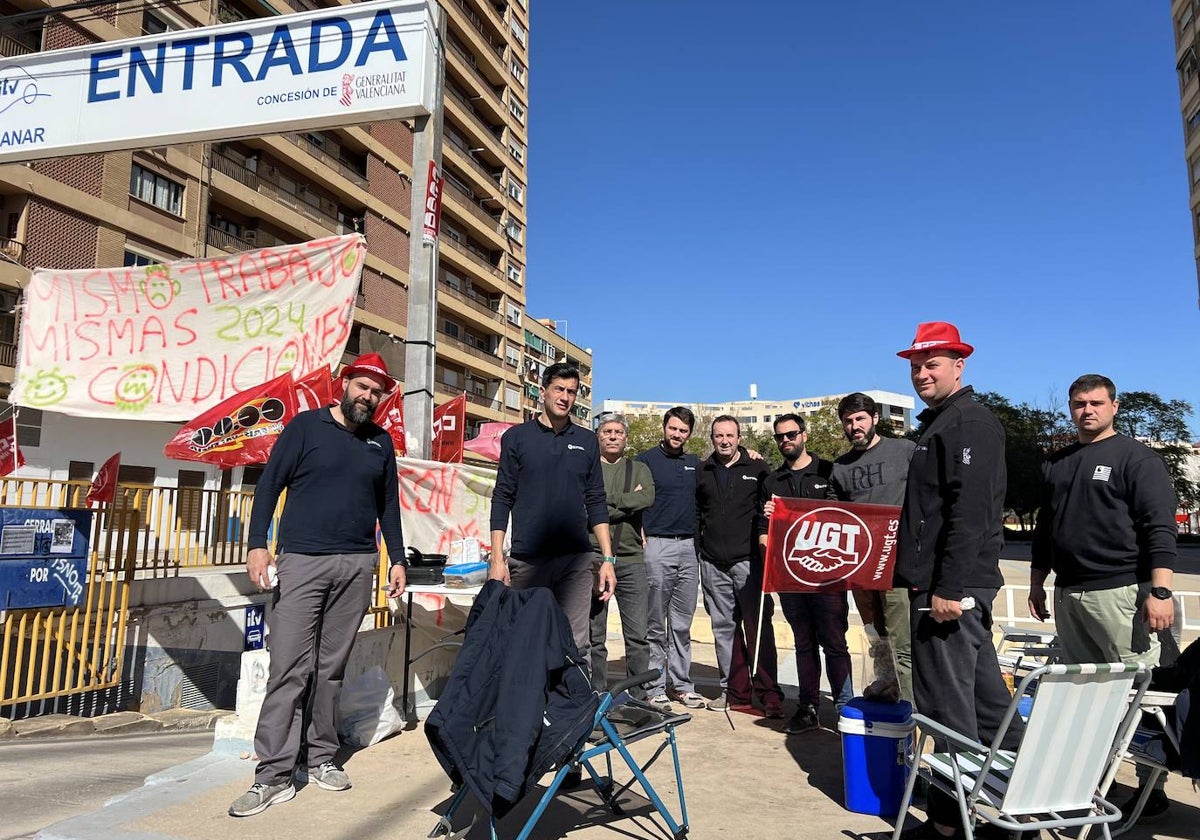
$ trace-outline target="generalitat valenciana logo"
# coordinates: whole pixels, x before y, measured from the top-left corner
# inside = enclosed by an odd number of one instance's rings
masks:
[[[856,515],[840,508],[822,507],[806,513],[794,521],[787,531],[784,542],[784,561],[787,572],[800,583],[814,587],[824,586],[844,580],[854,574],[872,555],[872,535],[865,522]]]

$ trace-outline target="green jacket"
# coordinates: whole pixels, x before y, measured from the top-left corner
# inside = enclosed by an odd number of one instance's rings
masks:
[[[619,558],[641,557],[643,552],[641,537],[642,523],[642,513],[654,503],[654,482],[648,466],[641,462],[623,456],[612,465],[602,458],[600,462],[606,496],[614,554]],[[627,463],[633,465],[629,492],[624,491]],[[599,551],[594,535],[592,539],[593,548]]]

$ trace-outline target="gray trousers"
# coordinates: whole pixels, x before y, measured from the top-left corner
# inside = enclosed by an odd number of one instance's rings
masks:
[[[514,557],[509,559],[510,584],[516,590],[540,587],[549,588],[567,617],[581,657],[581,665],[586,668],[589,664],[590,632],[590,608],[595,579],[593,568],[594,553],[590,551],[578,554],[571,554],[548,557],[519,559]]]
[[[886,633],[895,659],[897,679],[899,684],[901,698],[911,703],[916,709],[913,685],[912,647],[912,635],[909,608],[909,596],[907,591],[900,589],[895,589],[881,592]]]
[[[697,606],[699,565],[693,538],[680,539],[648,537],[645,552],[645,560],[649,586],[647,633],[650,649],[650,668],[660,670],[662,674],[657,682],[647,689],[651,697],[667,694],[668,680],[677,696],[694,691],[694,684],[690,678],[691,655],[690,627]]]
[[[608,653],[606,644],[609,604],[615,599],[619,610],[626,659],[626,676],[631,677],[649,670],[649,647],[647,636],[648,581],[644,559],[641,555],[617,558],[615,566],[617,581],[615,592],[611,601],[602,601],[593,596],[591,610],[591,674],[593,687],[599,692],[607,691],[607,667]],[[630,690],[630,695],[638,699],[645,699],[645,689],[638,685]]]
[[[279,581],[270,622],[270,667],[267,686],[253,745],[259,759],[254,781],[272,785],[291,781],[299,756],[302,740],[307,744],[307,766],[314,767],[333,759],[340,746],[336,728],[336,707],[347,661],[370,600],[371,590],[379,559],[379,554],[307,555],[285,553],[277,559]]]
[[[703,558],[701,576],[705,610],[709,613],[713,634],[721,688],[723,694],[728,690],[736,634],[741,616],[753,616],[757,614],[761,591],[750,585],[751,572],[750,561],[746,560],[729,567],[720,567]],[[753,638],[747,643],[753,646]]]

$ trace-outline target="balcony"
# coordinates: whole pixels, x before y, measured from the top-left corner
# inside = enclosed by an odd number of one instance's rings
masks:
[[[15,367],[17,358],[17,345],[9,343],[0,343],[0,366]]]
[[[251,170],[242,163],[221,153],[213,153],[212,158],[212,165],[214,169],[238,181],[251,189],[276,201],[305,216],[328,230],[343,232],[344,226],[338,219],[324,212],[312,203],[318,200],[315,195],[302,186],[302,192],[298,195],[294,195],[282,189],[268,177],[260,176],[257,170]],[[261,161],[257,167],[268,167],[273,165]]]
[[[24,265],[23,259],[24,243],[18,240],[7,238],[0,238],[0,257],[6,258],[20,265]]]
[[[456,104],[460,106],[474,126],[487,138],[496,143],[500,150],[507,154],[503,149],[502,135],[504,126],[493,126],[485,121],[466,96],[446,85],[444,91]],[[504,156],[497,153],[500,158]]]
[[[207,229],[207,243],[229,253],[238,253],[256,249],[262,246],[244,239],[215,226],[209,225]]]
[[[490,320],[500,323],[504,323],[504,317],[498,309],[492,307],[485,298],[469,291],[462,291],[449,284],[446,280],[439,278],[439,291],[447,294],[451,297],[464,303]]]
[[[36,48],[24,43],[4,34],[0,34],[0,57],[6,58],[32,54],[38,52]]]
[[[368,181],[366,177],[352,168],[344,162],[330,154],[302,134],[295,132],[289,132],[280,135],[323,163],[363,189],[368,189]]]
[[[470,25],[478,32],[482,40],[502,59],[506,45],[505,43],[501,43],[497,44],[490,33],[485,29],[481,20],[475,11],[468,4],[465,0],[455,0],[456,5],[459,6]]]
[[[447,246],[452,250],[460,254],[490,276],[497,278],[501,278],[501,272],[495,265],[469,248],[464,244],[444,235],[439,238],[440,245]]]
[[[447,334],[439,328],[438,333],[440,334],[442,343],[460,351],[476,357],[487,362],[491,365],[500,366],[502,363],[499,357],[494,354],[479,349]]]
[[[504,230],[498,219],[489,213],[476,198],[447,177],[445,183],[448,190],[458,201],[466,206],[469,212],[485,225],[488,229],[500,236],[504,236]]]
[[[465,158],[467,162],[476,172],[484,177],[487,183],[494,184],[500,191],[500,174],[488,169],[476,158],[467,145],[452,135],[447,133],[444,138],[449,144]]]

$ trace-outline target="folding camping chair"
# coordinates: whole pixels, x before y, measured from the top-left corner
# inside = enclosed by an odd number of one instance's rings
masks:
[[[976,817],[1008,831],[1100,826],[1105,837],[1111,837],[1109,824],[1121,819],[1121,812],[1102,797],[1100,782],[1123,755],[1140,714],[1140,704],[1151,676],[1143,666],[1134,667],[1116,663],[1075,665],[1051,664],[1036,668],[1023,678],[991,745],[983,745],[967,734],[956,732],[918,713],[912,716],[922,730],[893,839],[899,840],[918,774],[958,802],[966,838],[973,840]],[[1025,694],[1036,683],[1034,698],[1020,747],[1016,752],[999,748]],[[935,737],[945,741],[947,751],[925,754],[925,743]]]
[[[675,729],[693,718],[690,714],[665,713],[629,697],[627,689],[657,680],[659,671],[650,671],[625,680],[600,695],[593,726],[558,769],[534,810],[524,824],[515,840],[527,840],[572,769],[585,769],[593,786],[612,813],[621,817],[624,813],[619,798],[636,783],[664,821],[675,840],[687,837],[689,829],[683,782]],[[679,819],[675,818],[647,777],[646,772],[669,747],[672,758],[679,802]],[[467,797],[468,789],[465,785],[455,795],[446,812],[430,832],[429,837],[456,840],[470,832],[476,822],[456,831],[452,827],[453,816]],[[628,749],[630,745],[656,735],[662,736],[662,742],[647,761],[639,764]],[[619,786],[613,775],[613,752],[623,760],[633,778]],[[490,819],[490,838],[497,840],[496,820]],[[604,757],[604,774],[597,771],[594,761]]]

